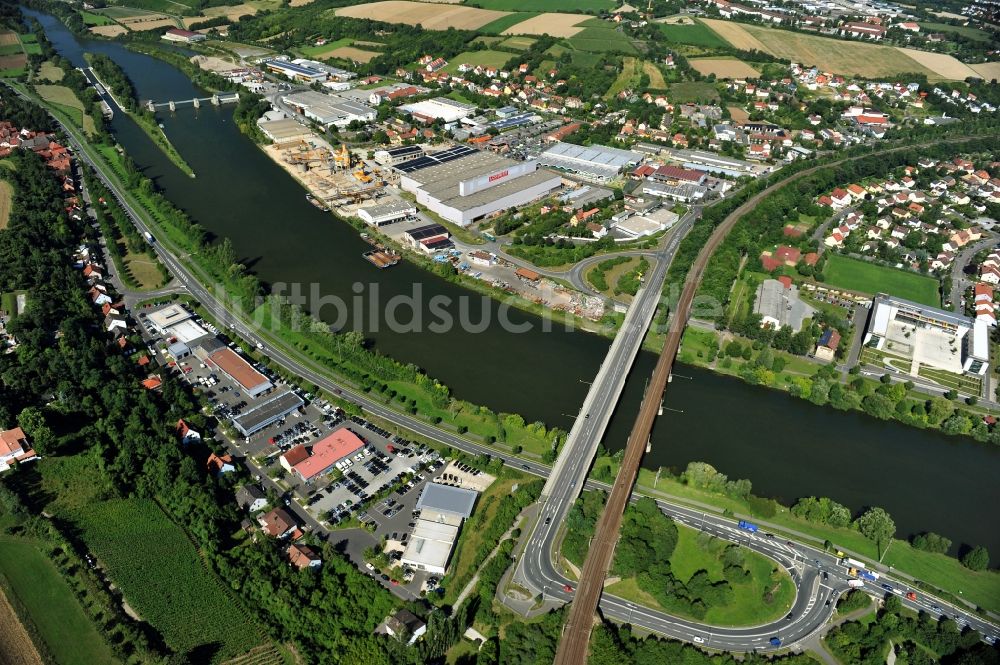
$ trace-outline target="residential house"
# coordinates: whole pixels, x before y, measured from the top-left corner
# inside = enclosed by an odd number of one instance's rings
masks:
[[[318,554],[308,545],[300,544],[292,544],[288,550],[288,554],[291,565],[300,570],[319,567],[323,562]]]
[[[296,530],[297,525],[293,517],[285,510],[279,507],[274,509],[258,518],[258,522],[266,534],[275,538],[283,538],[288,536]]]
[[[407,609],[401,609],[393,615],[387,618],[384,623],[386,631],[389,635],[401,641],[405,638],[407,641],[407,645],[411,645],[421,636],[426,632],[426,623]]]
[[[236,468],[233,462],[233,458],[228,454],[219,455],[215,453],[211,453],[206,462],[206,467],[208,471],[218,477],[224,474],[235,472]]]
[[[19,427],[0,432],[0,471],[6,471],[12,462],[21,462],[33,460],[37,458],[35,451],[31,448],[24,431]]]
[[[832,328],[826,328],[818,341],[814,356],[818,359],[828,361],[834,360],[835,354],[841,340],[841,336],[837,330]]]
[[[263,490],[257,484],[249,484],[238,489],[236,493],[236,500],[239,507],[248,512],[253,513],[262,510],[267,506],[268,502],[267,498]]]

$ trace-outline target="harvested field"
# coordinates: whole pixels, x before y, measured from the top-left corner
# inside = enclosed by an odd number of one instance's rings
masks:
[[[337,58],[353,61],[354,62],[367,63],[382,54],[378,52],[365,50],[353,47],[340,47],[316,56],[320,59]]]
[[[897,48],[902,53],[938,75],[937,78],[948,80],[962,80],[970,76],[977,76],[976,71],[971,67],[963,63],[950,55],[931,52],[908,48]]]
[[[649,88],[655,90],[661,90],[666,89],[667,85],[661,69],[654,62],[648,61],[643,61],[642,66],[643,71],[649,78]]]
[[[166,18],[160,19],[137,22],[132,22],[127,25],[127,28],[132,31],[142,31],[153,30],[164,27],[171,28],[177,28],[177,23],[174,19]]]
[[[297,7],[304,6],[310,4],[314,0],[290,0],[290,7]]]
[[[618,3],[613,0],[474,0],[476,4],[485,8],[512,11],[543,11],[562,12],[569,11],[590,12],[611,11]]]
[[[715,19],[703,19],[702,23],[706,25],[719,35],[724,40],[734,47],[741,50],[756,50],[766,52],[771,52],[764,44],[746,30],[743,25],[723,20]]]
[[[201,69],[219,73],[230,71],[241,67],[234,63],[219,57],[197,55],[190,58],[191,62],[199,66]]]
[[[56,82],[62,80],[65,72],[50,61],[46,61],[41,64],[39,70],[38,78],[44,80]]]
[[[520,51],[528,50],[537,40],[531,37],[517,36],[513,36],[503,41],[498,44],[499,47]]]
[[[424,29],[435,30],[444,30],[451,28],[473,30],[506,16],[507,12],[488,10],[462,6],[434,4],[404,0],[386,0],[377,2],[340,8],[334,13],[338,16],[412,25],[420,24]]]
[[[904,73],[925,74],[929,80],[956,80],[971,75],[973,70],[951,56],[875,44],[847,41],[758,26],[738,24],[716,19],[702,19],[703,23],[710,27],[734,47],[745,50],[759,50],[809,66],[813,65],[834,73],[874,78]]]
[[[0,71],[5,70],[13,70],[23,68],[27,61],[27,56],[23,53],[17,53],[19,54],[4,55],[0,56]]]
[[[16,33],[10,30],[0,31],[0,46],[20,45],[20,43],[17,37]]]
[[[504,30],[501,34],[510,35],[522,34],[535,35],[547,34],[554,37],[571,37],[582,31],[584,27],[577,27],[582,23],[592,18],[588,15],[556,13],[544,13],[521,22]]]
[[[988,81],[995,79],[1000,79],[1000,62],[989,62],[970,66],[978,75]]]
[[[719,78],[725,79],[748,78],[755,78],[760,76],[760,71],[740,60],[733,58],[701,58],[699,59],[689,59],[689,64],[701,74],[714,74]]]
[[[249,4],[245,4],[230,6],[207,7],[202,11],[202,17],[196,17],[190,21],[195,22],[209,18],[214,18],[220,16],[224,16],[232,21],[236,21],[242,16],[257,14],[257,8]]]
[[[0,665],[43,665],[43,662],[28,634],[9,602],[5,593],[0,593],[0,622],[5,628],[0,634]]]
[[[740,124],[745,123],[749,118],[749,113],[743,108],[736,106],[727,106],[728,110],[733,121]]]
[[[692,25],[695,23],[692,17],[684,15],[675,15],[673,16],[665,17],[655,20],[654,22],[672,25]]]
[[[106,37],[113,38],[117,36],[129,32],[126,28],[116,24],[107,24],[109,25],[94,26],[88,29],[89,31],[95,34]]]
[[[4,180],[0,180],[0,229],[5,229],[9,221],[13,193],[13,189],[10,183]]]

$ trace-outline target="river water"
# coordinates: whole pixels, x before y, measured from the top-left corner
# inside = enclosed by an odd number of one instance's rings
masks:
[[[406,262],[379,272],[359,256],[368,247],[350,226],[307,204],[301,187],[236,128],[230,107],[205,107],[158,114],[166,134],[198,175],[192,179],[180,172],[125,115],[118,113],[111,125],[120,143],[174,203],[216,236],[230,238],[238,255],[264,282],[277,287],[295,282],[346,303],[347,326],[360,330],[380,349],[399,360],[416,364],[451,388],[458,398],[568,428],[609,345],[605,338],[555,327],[544,333],[540,319],[475,295]],[[1000,450],[972,441],[878,421],[859,413],[842,413],[695,368],[681,367],[667,392],[665,415],[657,421],[645,467],[681,469],[690,461],[707,461],[732,478],[750,478],[756,493],[790,503],[802,495],[829,496],[855,510],[880,504],[894,516],[900,537],[931,529],[959,543],[983,544],[1000,554],[1000,536],[993,510],[1000,500],[1000,486],[994,481]],[[83,50],[104,53],[113,58],[133,80],[140,100],[180,100],[206,96],[182,72],[152,57],[134,53],[111,41],[79,41],[53,17],[28,11],[40,20],[58,52],[83,67]],[[605,440],[607,449],[623,447],[655,357],[641,353]],[[366,300],[375,292],[382,310],[390,298],[414,296],[424,324],[420,331],[390,329],[383,317],[368,318],[374,307],[357,305],[358,287]],[[478,332],[457,324],[439,332],[427,328],[440,310],[480,325]],[[338,316],[334,305],[321,305],[318,314],[329,322]],[[528,328],[527,332],[509,332],[499,321]],[[404,305],[397,317],[401,322],[413,319]],[[437,310],[429,309],[433,298],[443,299]]]

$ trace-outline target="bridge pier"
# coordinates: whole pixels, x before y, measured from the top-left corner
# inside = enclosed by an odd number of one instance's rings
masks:
[[[201,102],[202,101],[198,98],[194,98],[193,101],[193,105],[195,109],[200,108]]]
[[[155,112],[155,104],[153,100],[149,100],[147,106],[148,110],[151,112]]]
[[[175,102],[171,100],[170,102],[169,100],[169,109],[172,113],[176,110],[176,106]]]
[[[211,99],[211,103],[216,106],[220,106],[220,99],[218,94],[213,94],[212,98]]]

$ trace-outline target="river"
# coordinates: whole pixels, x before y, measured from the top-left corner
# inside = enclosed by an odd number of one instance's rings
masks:
[[[556,329],[543,333],[540,319],[478,296],[406,262],[379,272],[359,256],[367,246],[350,226],[307,204],[301,187],[236,128],[230,107],[206,107],[158,114],[167,135],[198,176],[186,178],[127,116],[118,112],[111,125],[120,143],[174,203],[216,236],[230,238],[238,255],[266,284],[315,284],[323,296],[340,298],[354,314],[355,284],[363,285],[363,296],[377,291],[380,303],[419,292],[418,308],[425,323],[434,319],[428,305],[435,296],[447,300],[446,310],[458,321],[463,300],[469,322],[492,322],[478,333],[456,325],[442,331],[393,331],[382,321],[361,320],[357,326],[378,348],[402,361],[414,363],[450,387],[457,397],[566,428],[578,408],[608,346],[608,340],[592,334]],[[900,537],[931,529],[959,543],[982,544],[1000,554],[1000,534],[991,509],[1000,502],[1000,486],[994,481],[1000,450],[976,442],[874,420],[860,413],[843,413],[695,368],[681,367],[667,392],[666,407],[653,432],[652,451],[644,462],[645,467],[682,469],[691,460],[707,461],[732,478],[750,478],[756,493],[790,502],[802,495],[829,496],[855,510],[879,504],[894,516]],[[77,66],[84,66],[83,49],[111,56],[133,80],[140,99],[164,101],[204,96],[183,73],[163,62],[106,41],[79,41],[54,17],[28,11],[42,23],[55,48]],[[623,446],[655,359],[651,353],[641,353],[605,440],[612,451]],[[500,317],[529,331],[512,333],[496,323]],[[325,305],[318,313],[325,321],[335,317],[333,308]]]

